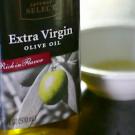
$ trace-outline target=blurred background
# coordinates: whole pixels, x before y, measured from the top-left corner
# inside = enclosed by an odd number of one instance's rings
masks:
[[[134,0],[84,0],[86,1],[80,0],[80,5],[81,13],[80,11],[81,17],[81,30],[87,29],[90,28],[99,26],[116,25],[135,25],[135,4]]]

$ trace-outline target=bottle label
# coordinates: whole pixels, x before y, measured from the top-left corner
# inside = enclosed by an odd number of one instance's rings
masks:
[[[2,94],[2,98],[0,98],[0,129],[20,129],[39,126],[42,125],[59,121],[67,118],[73,114],[73,112],[78,112],[78,93],[80,90],[79,85],[80,81],[79,74],[78,40],[79,32],[79,17],[78,10],[79,4],[77,0],[54,0],[3,0],[0,5],[1,10],[0,17],[1,24],[0,47],[0,53],[1,57],[0,66],[1,73],[0,80],[1,86],[0,93]]]

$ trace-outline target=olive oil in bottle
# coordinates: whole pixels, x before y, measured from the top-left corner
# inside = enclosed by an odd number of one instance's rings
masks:
[[[78,54],[79,20],[79,0],[2,0],[0,3],[1,12],[0,13],[0,54],[1,58],[0,67],[1,72],[0,75],[0,134],[5,135],[46,135],[50,133],[48,127],[52,126],[50,124],[57,126],[54,123],[64,120],[72,116],[78,112],[79,95],[80,91],[79,58]],[[67,124],[66,121],[59,125]],[[53,129],[53,127],[49,129]]]

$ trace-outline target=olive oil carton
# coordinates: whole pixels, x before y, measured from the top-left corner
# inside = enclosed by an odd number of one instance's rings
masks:
[[[0,132],[4,135],[5,132],[10,130],[14,131],[18,129],[22,129],[33,128],[56,122],[66,119],[78,112],[78,99],[80,91],[79,60],[78,52],[79,48],[78,46],[79,26],[79,0],[2,0],[0,3],[1,12],[0,13],[0,53],[1,58],[0,65],[0,113]]]

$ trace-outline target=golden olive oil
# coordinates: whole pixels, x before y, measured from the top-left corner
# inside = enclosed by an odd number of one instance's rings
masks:
[[[92,68],[103,70],[110,71],[134,71],[135,69],[135,61],[127,60],[111,60],[109,61],[105,61],[94,64],[91,65]]]

